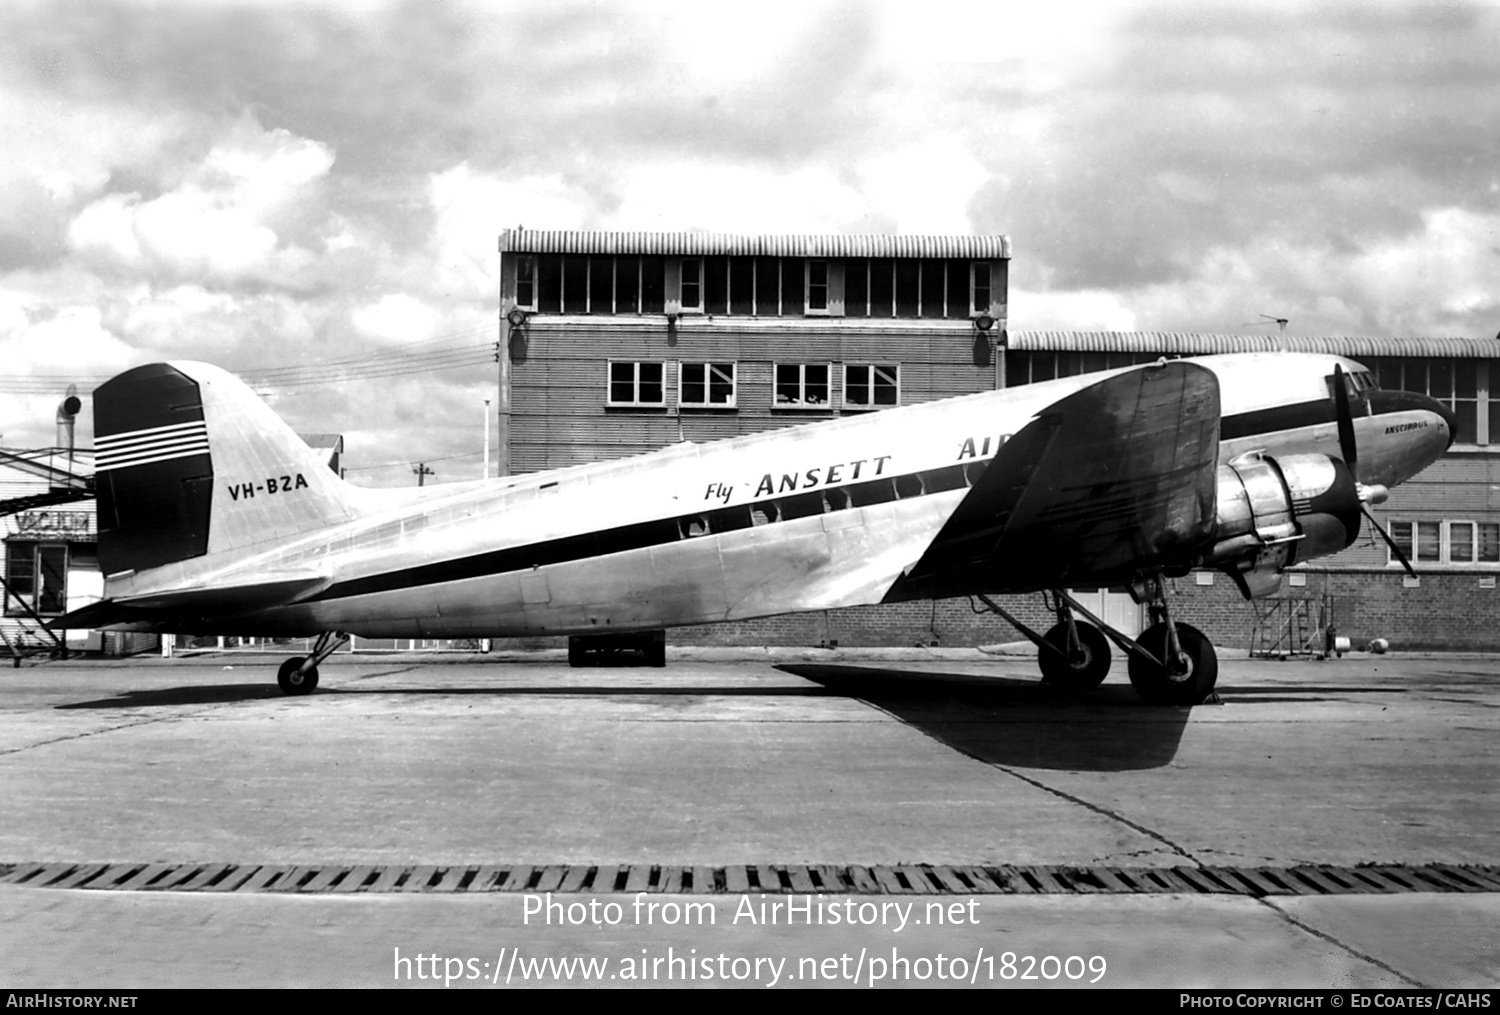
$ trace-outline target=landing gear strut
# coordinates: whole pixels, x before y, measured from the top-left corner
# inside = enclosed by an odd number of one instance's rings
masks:
[[[1113,641],[1127,654],[1129,678],[1138,695],[1149,704],[1196,705],[1212,695],[1217,676],[1217,657],[1211,641],[1201,632],[1186,624],[1171,621],[1161,576],[1152,576],[1137,583],[1132,591],[1137,600],[1146,602],[1152,624],[1135,641],[1112,629],[1062,590],[1052,590],[1058,622],[1044,635],[1038,634],[985,595],[977,596],[991,612],[998,614],[1039,647],[1038,660],[1045,684],[1073,692],[1089,691],[1103,681],[1111,664],[1108,641]],[[1076,620],[1075,612],[1093,623]]]
[[[1130,682],[1144,701],[1157,704],[1194,705],[1202,702],[1212,693],[1216,682],[1218,665],[1216,653],[1210,640],[1201,632],[1189,625],[1171,621],[1162,582],[1158,575],[1145,580],[1141,591],[1147,603],[1152,625],[1141,634],[1136,644],[1142,651],[1131,655],[1128,667]]]
[[[1044,636],[1045,645],[1039,646],[1038,663],[1043,675],[1043,682],[1069,692],[1082,692],[1094,689],[1105,679],[1112,662],[1106,635],[1097,627],[1077,620],[1067,601],[1059,596],[1056,600],[1057,623]]]
[[[318,685],[318,665],[331,654],[350,640],[350,635],[340,632],[324,632],[316,639],[311,654],[305,657],[292,657],[283,662],[278,671],[278,683],[284,694],[291,695],[304,695],[312,693]]]

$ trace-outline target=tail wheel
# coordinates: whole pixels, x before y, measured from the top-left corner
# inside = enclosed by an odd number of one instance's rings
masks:
[[[1177,636],[1182,652],[1182,658],[1170,658],[1166,624],[1155,624],[1140,635],[1137,644],[1158,659],[1166,660],[1165,669],[1132,654],[1128,664],[1130,681],[1140,697],[1148,703],[1175,705],[1197,705],[1212,693],[1217,679],[1217,656],[1211,641],[1201,632],[1187,624],[1176,623]]]
[[[1045,683],[1073,692],[1087,691],[1096,687],[1105,679],[1112,662],[1108,641],[1103,633],[1092,624],[1076,621],[1073,626],[1077,633],[1077,646],[1072,654],[1068,649],[1068,623],[1060,622],[1050,629],[1044,637],[1046,642],[1060,651],[1062,656],[1045,648],[1039,649],[1039,665]]]
[[[278,671],[278,683],[282,691],[288,695],[304,695],[312,693],[318,685],[318,670],[316,666],[308,668],[305,673],[297,673],[304,663],[306,657],[292,657],[283,662]]]

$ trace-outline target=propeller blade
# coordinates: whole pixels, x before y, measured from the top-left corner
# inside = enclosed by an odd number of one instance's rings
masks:
[[[1385,529],[1375,518],[1366,507],[1362,505],[1361,510],[1372,526],[1381,536],[1409,575],[1413,577],[1418,577],[1405,554]]]
[[[1340,364],[1336,364],[1334,376],[1336,415],[1341,452],[1345,462],[1357,479],[1357,447],[1348,391],[1343,370]]]

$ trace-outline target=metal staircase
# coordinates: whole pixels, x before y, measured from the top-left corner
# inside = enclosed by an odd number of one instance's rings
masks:
[[[1285,659],[1299,656],[1322,657],[1327,653],[1328,633],[1332,615],[1331,605],[1311,596],[1290,597],[1269,598],[1256,605],[1256,622],[1252,632],[1250,653],[1252,657]]]

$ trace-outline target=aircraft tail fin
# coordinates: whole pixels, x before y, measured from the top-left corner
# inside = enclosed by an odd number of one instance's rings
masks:
[[[94,395],[100,566],[106,575],[145,570],[208,555],[246,549],[267,541],[282,540],[355,517],[356,493],[243,382],[221,369],[201,363],[157,363],[132,369],[103,384]]]

